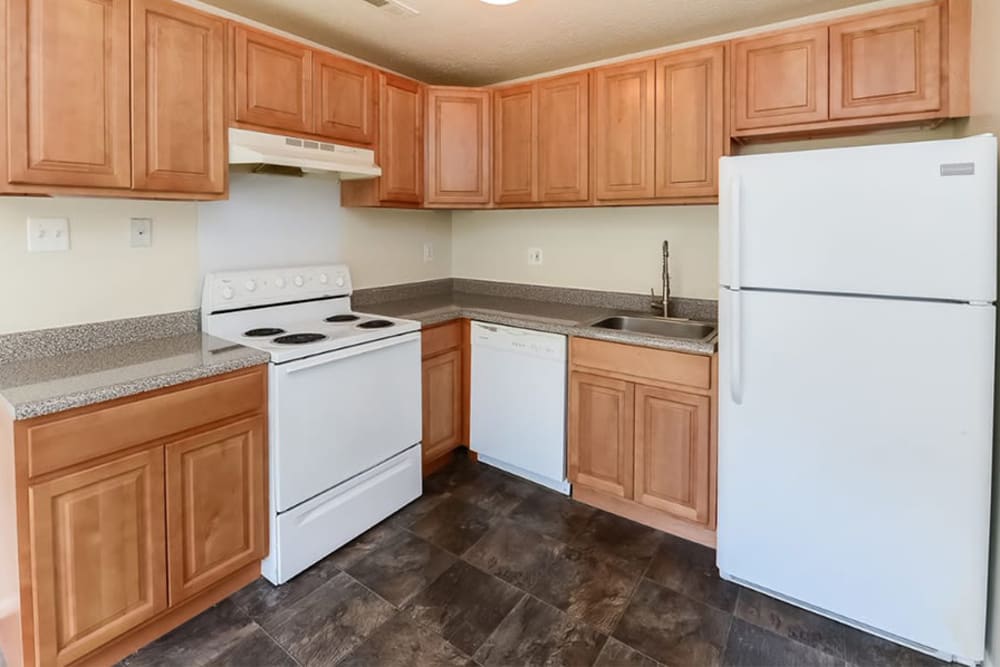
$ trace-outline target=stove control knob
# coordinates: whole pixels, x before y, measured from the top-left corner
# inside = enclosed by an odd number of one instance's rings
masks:
[[[329,282],[329,278],[327,274],[323,273],[319,275],[319,279],[320,283],[325,285]]]
[[[275,286],[282,289],[286,286],[286,282],[284,278],[280,277],[278,277],[275,281]]]
[[[228,286],[224,286],[221,293],[224,299],[229,300],[233,298],[234,292],[232,288]]]
[[[253,280],[248,280],[245,284],[244,286],[246,290],[251,292],[255,291],[257,286],[255,281]]]
[[[294,279],[294,283],[297,287],[301,287],[303,286],[305,281],[303,277],[301,275],[297,275]]]
[[[336,285],[339,287],[344,287],[346,282],[344,276],[341,275],[337,277],[336,281]]]

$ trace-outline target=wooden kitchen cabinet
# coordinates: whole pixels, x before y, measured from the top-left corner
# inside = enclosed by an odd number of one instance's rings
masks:
[[[654,61],[647,60],[597,69],[593,74],[594,86],[592,108],[596,199],[604,200],[645,199],[655,195],[654,179],[655,152],[656,70]]]
[[[334,141],[370,146],[375,143],[377,123],[377,101],[378,91],[376,70],[366,65],[327,53],[318,51],[313,53],[314,65],[314,91],[316,122],[315,133]]]
[[[571,337],[568,421],[567,428],[568,474],[574,499],[713,547],[715,540],[717,377],[716,358]]]
[[[537,120],[536,111],[537,89],[533,83],[494,90],[493,95],[494,103],[493,126],[494,137],[493,144],[494,160],[493,164],[494,200],[497,204],[531,203],[537,201]]]
[[[422,451],[425,475],[436,469],[436,463],[445,460],[460,445],[467,444],[468,386],[468,321],[455,321],[424,329],[422,333],[422,368],[423,416]]]
[[[132,0],[132,70],[133,86],[132,115],[132,185],[135,190],[221,194],[225,192],[228,173],[226,153],[225,98],[225,21],[167,0]]]
[[[233,33],[235,78],[233,87],[235,108],[234,120],[241,124],[295,133],[312,133],[314,128],[313,71],[313,50],[303,44],[241,25],[235,25]]]
[[[426,149],[426,174],[427,188],[425,204],[429,206],[487,205],[491,198],[491,154],[492,132],[491,94],[489,90],[449,87],[429,87],[426,91],[427,110]]]
[[[130,124],[130,0],[7,0],[7,114],[8,182],[15,184],[93,188],[127,188],[131,185]]]
[[[37,662],[42,665],[68,665],[157,615],[167,607],[164,505],[163,447],[156,448],[72,473],[32,486],[29,490],[35,612],[37,619]]]
[[[537,126],[538,198],[540,202],[586,202],[590,197],[589,118],[589,72],[581,72],[543,80],[537,83]]]
[[[718,195],[718,160],[728,152],[729,139],[726,124],[726,86],[725,67],[726,47],[722,44],[670,53],[656,61],[655,194],[657,198],[711,197]]]

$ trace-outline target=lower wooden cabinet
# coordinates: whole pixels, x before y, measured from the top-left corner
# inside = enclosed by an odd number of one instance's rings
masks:
[[[422,451],[425,470],[429,472],[428,466],[438,461],[467,441],[467,347],[467,321],[456,321],[424,330],[422,339],[423,357],[422,371],[423,409]]]
[[[568,425],[568,473],[576,499],[672,533],[714,546],[716,456],[715,452],[716,388],[713,358],[576,338],[570,342],[570,365]]]

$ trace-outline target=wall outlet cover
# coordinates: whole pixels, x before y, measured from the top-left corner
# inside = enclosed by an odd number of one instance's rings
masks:
[[[27,250],[32,253],[45,252],[61,252],[70,250],[69,223],[68,218],[29,218],[27,222]]]
[[[542,249],[538,248],[528,248],[528,265],[543,265],[543,253]]]
[[[130,237],[130,243],[131,247],[150,247],[152,244],[152,224],[153,222],[151,218],[131,218]]]
[[[423,248],[423,258],[424,262],[432,262],[434,259],[434,248],[432,242],[425,242]]]

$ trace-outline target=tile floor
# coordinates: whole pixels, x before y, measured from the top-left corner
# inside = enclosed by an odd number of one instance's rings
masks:
[[[276,588],[261,579],[125,660],[123,665],[269,667],[339,665],[350,666],[495,665],[640,666],[671,665],[681,667],[724,665],[745,667],[881,665],[906,666],[941,665],[937,661],[721,580],[714,565],[713,551],[589,507],[467,459],[462,458],[425,481],[424,496],[284,586]]]

